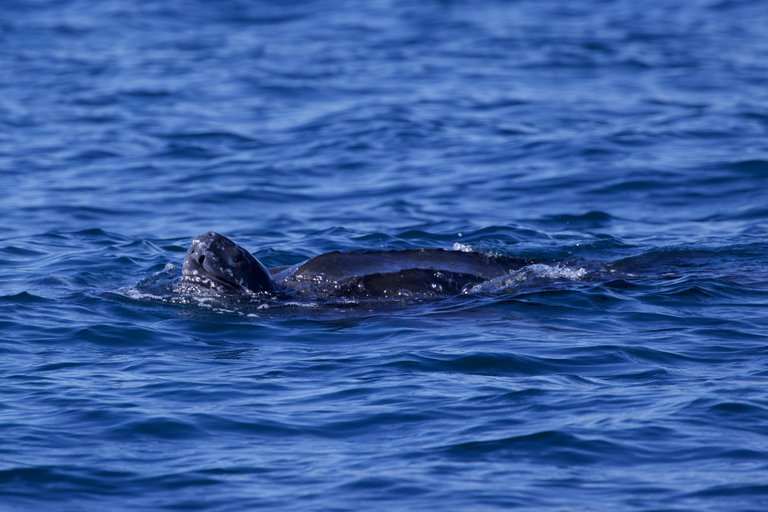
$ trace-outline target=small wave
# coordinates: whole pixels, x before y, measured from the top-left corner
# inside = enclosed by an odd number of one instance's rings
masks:
[[[467,286],[462,292],[466,294],[473,293],[489,293],[508,292],[513,291],[533,282],[539,283],[543,281],[558,281],[562,280],[571,281],[577,281],[581,280],[588,274],[587,270],[581,267],[577,268],[573,268],[561,265],[533,264],[503,276],[496,278],[474,285]]]

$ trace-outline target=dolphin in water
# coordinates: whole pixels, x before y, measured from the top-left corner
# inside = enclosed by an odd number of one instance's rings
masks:
[[[265,294],[291,292],[306,296],[327,297],[372,298],[407,296],[449,296],[461,293],[471,286],[502,276],[531,264],[531,260],[489,255],[483,253],[427,249],[392,251],[370,251],[355,253],[332,252],[320,255],[297,266],[268,269],[248,251],[226,237],[214,232],[208,232],[195,238],[187,251],[182,268],[182,282],[223,293],[252,294]]]

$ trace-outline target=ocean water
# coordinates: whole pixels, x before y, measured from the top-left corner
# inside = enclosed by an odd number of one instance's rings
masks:
[[[319,0],[2,0],[0,22],[0,510],[351,511],[365,510],[763,511],[768,509],[768,112],[768,4],[761,0],[509,0],[327,1]],[[486,252],[542,261],[459,296],[378,300],[220,299],[156,293],[156,283],[178,279],[185,250],[195,236],[212,229],[233,238],[271,267],[296,264],[323,252],[431,248]]]

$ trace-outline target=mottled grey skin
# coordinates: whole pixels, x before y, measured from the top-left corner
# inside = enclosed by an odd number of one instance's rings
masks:
[[[194,239],[184,260],[183,281],[225,292],[246,293],[285,291],[316,297],[375,298],[405,296],[447,296],[459,294],[467,287],[501,276],[530,264],[527,260],[470,252],[448,251],[440,249],[428,249],[393,251],[372,251],[357,253],[330,252],[313,258],[298,266],[278,268],[267,271],[263,265],[247,251],[222,235],[210,232]]]
[[[272,292],[277,289],[267,269],[254,257],[250,253],[227,238],[214,232],[209,232],[195,238],[191,244],[186,254],[182,269],[182,280],[186,283],[193,284],[223,292],[245,293]]]

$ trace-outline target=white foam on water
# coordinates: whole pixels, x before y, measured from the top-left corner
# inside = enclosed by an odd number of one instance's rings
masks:
[[[318,307],[318,304],[313,302],[301,303],[303,302],[298,302],[292,301],[294,302],[286,302],[282,304],[292,306],[305,307],[309,308],[313,308]]]
[[[115,291],[118,293],[129,298],[137,300],[162,300],[166,297],[160,295],[143,292],[134,287],[124,287]]]
[[[490,293],[508,290],[513,290],[533,281],[545,280],[550,281],[557,280],[578,281],[584,278],[588,273],[586,269],[582,268],[573,268],[560,265],[533,264],[503,276],[471,286],[466,287],[462,293]]]
[[[451,248],[455,251],[466,252],[475,252],[473,248],[469,245],[456,242],[456,243],[453,244],[453,248]]]

